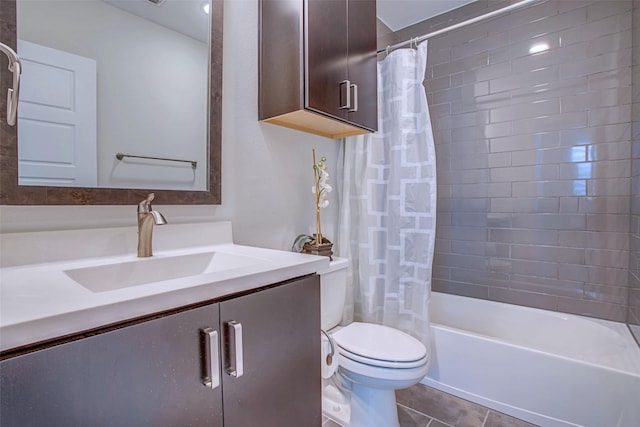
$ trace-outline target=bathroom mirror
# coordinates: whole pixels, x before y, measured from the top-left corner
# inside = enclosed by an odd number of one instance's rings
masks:
[[[159,97],[176,92],[176,82],[191,80],[183,75],[180,68],[186,61],[177,59],[167,46],[162,57],[151,57],[147,48],[129,53],[131,57],[129,73],[134,74],[142,66],[136,65],[135,60],[146,59],[152,63],[142,74],[147,76],[145,83],[157,85],[137,98],[152,98],[155,102],[147,106],[136,105],[132,112],[126,109],[137,97],[122,100],[118,96],[107,110],[115,110],[125,121],[120,124],[111,124],[107,129],[115,135],[113,139],[122,143],[121,148],[110,146],[106,170],[117,178],[104,188],[72,187],[54,181],[53,185],[18,185],[18,134],[23,135],[32,131],[28,126],[9,127],[4,120],[0,121],[1,131],[0,149],[1,173],[0,203],[14,205],[81,204],[133,204],[151,190],[155,191],[157,204],[221,204],[221,104],[222,82],[222,24],[223,0],[211,0],[208,17],[203,11],[198,11],[210,19],[209,45],[206,49],[202,75],[206,82],[192,91],[203,100],[198,107],[203,112],[199,129],[179,128],[185,123],[185,104],[192,105],[199,102],[176,102],[172,113],[153,111],[160,104]],[[24,8],[13,0],[3,0],[0,16],[0,40],[15,48],[17,43],[19,55],[22,41],[18,42],[16,34],[16,15]],[[123,24],[104,24],[101,32],[106,38],[118,40],[129,48],[129,39],[135,38],[130,31],[123,31]],[[84,2],[71,1],[66,3],[94,3],[101,7],[113,8],[116,14],[126,15],[130,21],[141,20],[130,12],[113,7],[119,3],[125,7],[137,2],[130,0],[88,0]],[[159,133],[171,133],[174,154],[167,154],[167,147],[159,143],[160,134],[143,135],[143,130],[150,128],[159,128],[162,123],[173,121],[173,125]],[[185,144],[192,139],[201,139],[200,155],[185,157]],[[203,174],[200,186],[185,190],[180,183],[175,187],[174,182],[195,183],[196,171]],[[163,0],[168,7],[172,1],[182,7],[190,3],[197,4],[199,8],[206,3],[182,0]],[[11,73],[5,72],[6,66],[1,60],[3,88],[10,84]],[[116,152],[145,157],[157,157],[170,160],[147,159],[134,157],[116,158]],[[136,112],[146,114],[146,125],[138,128],[134,126],[139,120]],[[122,178],[133,171],[134,185],[127,186]],[[198,34],[181,35],[185,39],[197,42]],[[139,91],[140,84],[134,87],[124,88],[122,93]],[[109,87],[101,89],[98,85],[97,98],[104,96]],[[146,145],[134,149],[134,141],[147,140]],[[172,170],[184,174],[178,179],[169,178]],[[113,93],[122,85],[111,83]],[[160,27],[157,21],[147,24],[151,27]],[[19,15],[17,25],[26,27]],[[31,151],[36,153],[44,151],[37,146]],[[4,108],[6,100],[1,99],[0,107]],[[96,134],[102,131],[98,122]],[[186,160],[189,162],[176,162],[172,160]],[[197,162],[194,170],[191,162]],[[25,99],[30,95],[26,89]],[[98,101],[98,110],[103,109]],[[160,6],[150,4],[154,9]],[[49,19],[55,20],[49,12]],[[31,6],[37,2],[27,2]],[[84,20],[86,26],[92,25]],[[173,43],[162,40],[164,44]],[[18,28],[18,36],[22,37]]]

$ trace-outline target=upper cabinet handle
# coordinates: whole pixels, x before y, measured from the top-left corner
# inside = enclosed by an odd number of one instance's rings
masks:
[[[350,88],[349,90],[350,92],[352,88],[353,90],[353,99],[354,101],[353,106],[354,107],[349,109],[350,112],[357,112],[358,110],[358,88],[357,84],[350,84]]]
[[[343,81],[339,83],[340,87],[340,101],[342,102],[343,99],[346,98],[346,103],[340,105],[338,109],[350,109],[351,107],[351,92],[350,88],[352,83],[348,80],[343,80]],[[346,94],[343,98],[343,93],[347,93]],[[343,90],[343,88],[346,88],[346,91]]]

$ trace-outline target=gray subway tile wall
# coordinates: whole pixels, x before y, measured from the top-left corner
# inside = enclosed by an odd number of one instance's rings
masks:
[[[628,296],[628,306],[627,321],[636,339],[640,344],[640,42],[636,42],[640,39],[640,0],[633,0],[632,32],[634,43],[632,53],[633,62],[632,77],[633,88],[632,93],[632,133],[631,137],[632,149],[632,173],[630,210],[629,255]]]
[[[640,65],[640,16],[638,0],[606,1],[541,0],[523,8],[430,39],[425,86],[433,123],[438,173],[438,218],[433,290],[615,320],[640,325],[640,235]],[[508,1],[481,0],[378,39],[381,47],[415,37],[512,3]],[[546,44],[542,52],[530,53],[532,46]]]

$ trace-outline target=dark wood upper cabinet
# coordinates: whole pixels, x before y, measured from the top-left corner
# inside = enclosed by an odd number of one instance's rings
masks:
[[[347,21],[347,0],[310,0],[306,3],[308,7],[306,36],[308,49],[307,56],[306,88],[307,92],[305,107],[311,110],[330,115],[344,120],[348,120],[347,109],[342,107],[346,104],[348,72],[348,59],[349,51]]]
[[[375,0],[260,0],[259,118],[263,121],[332,138],[338,138],[377,131],[376,8]]]
[[[377,19],[376,14],[375,1],[359,0],[350,0],[348,4],[348,35],[349,45],[348,66],[349,80],[358,87],[358,110],[349,113],[349,120],[371,130],[377,130],[377,53],[377,41],[375,36]]]

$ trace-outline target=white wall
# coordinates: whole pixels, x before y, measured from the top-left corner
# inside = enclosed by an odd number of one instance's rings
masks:
[[[297,234],[314,232],[314,210],[311,189],[313,179],[311,151],[315,147],[319,156],[327,156],[331,183],[335,187],[336,166],[339,142],[271,125],[259,123],[257,119],[258,4],[256,0],[225,1],[224,38],[223,135],[222,206],[162,206],[162,200],[156,200],[153,206],[174,223],[207,220],[232,220],[236,243],[288,250]],[[1,206],[0,211],[0,232],[136,225],[136,206],[81,206],[23,207]],[[322,210],[323,232],[330,240],[336,241],[337,217],[337,190],[331,193],[331,206]]]
[[[206,136],[208,61],[208,48],[206,44],[116,8],[100,0],[61,1],[19,0],[18,5],[18,37],[31,42],[94,59],[97,63],[98,119],[98,186],[118,188],[206,189],[206,165],[202,162],[194,172],[188,164],[152,161],[118,162],[114,156],[118,152],[150,156],[194,160],[206,158]]]

